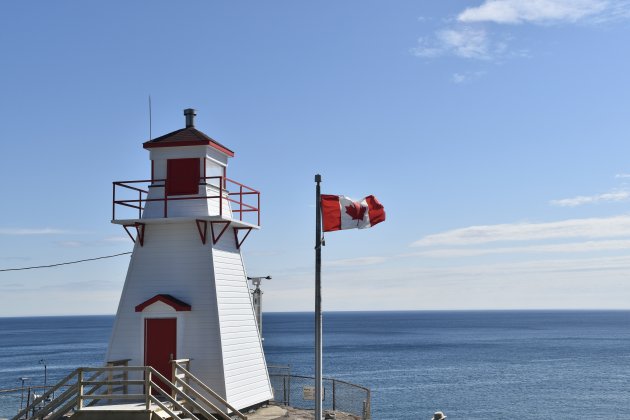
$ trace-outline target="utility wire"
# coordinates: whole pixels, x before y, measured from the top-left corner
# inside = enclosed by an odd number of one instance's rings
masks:
[[[91,261],[110,258],[130,254],[133,252],[126,252],[117,254],[86,259],[74,261],[53,264],[47,265],[35,266],[16,268],[4,269],[0,269],[0,272],[18,271],[35,269],[48,268],[66,265],[74,264]]]

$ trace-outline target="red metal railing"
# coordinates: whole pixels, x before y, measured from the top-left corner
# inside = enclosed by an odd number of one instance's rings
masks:
[[[138,211],[137,219],[141,219],[146,203],[153,202],[163,202],[163,218],[169,218],[168,210],[169,202],[174,201],[183,201],[217,199],[219,203],[219,216],[223,216],[223,201],[230,203],[232,213],[239,215],[238,220],[244,221],[244,213],[255,213],[254,218],[260,226],[260,192],[238,182],[223,176],[200,177],[203,182],[199,186],[211,185],[219,189],[217,195],[198,194],[193,196],[167,196],[166,189],[166,179],[150,180],[118,181],[113,182],[112,193],[112,220],[116,220],[116,212],[117,206],[121,206],[134,209]],[[148,198],[148,187],[165,189],[161,198]],[[207,180],[218,180],[218,186],[213,183],[209,184]],[[117,199],[117,195],[125,194],[125,199]],[[137,198],[127,198],[131,195],[135,196],[137,192]],[[142,184],[147,184],[146,190],[142,188]]]

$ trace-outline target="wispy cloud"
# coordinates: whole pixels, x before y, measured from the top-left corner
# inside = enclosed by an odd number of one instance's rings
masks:
[[[537,23],[568,22],[575,22],[590,17],[594,17],[612,9],[611,2],[604,0],[487,0],[479,6],[467,8],[457,16],[457,20],[464,23],[481,22],[490,22],[502,24]]]
[[[129,241],[129,237],[123,236],[108,236],[110,237],[106,237],[102,240],[105,242],[117,243],[120,242],[127,242]]]
[[[608,251],[630,250],[630,240],[598,240],[594,241],[572,242],[569,243],[536,245],[483,248],[449,248],[433,249],[405,255],[411,257],[416,256],[434,258],[443,258],[476,257],[486,255],[494,255],[517,254],[521,255],[542,254],[581,253]]]
[[[429,267],[420,271],[423,275],[432,276],[429,278],[457,278],[463,281],[473,281],[480,278],[488,279],[494,277],[504,282],[517,276],[522,276],[526,279],[535,274],[546,273],[559,276],[569,274],[575,277],[579,272],[582,276],[591,273],[602,273],[616,271],[621,271],[630,274],[630,256],[615,256],[613,257],[585,258],[577,259],[570,258],[564,259],[538,260],[532,260],[521,262],[517,262],[486,264],[474,264],[451,267]]]
[[[84,241],[58,241],[57,244],[63,247],[72,248],[77,248],[84,247],[89,245],[89,243]]]
[[[329,261],[325,264],[327,268],[344,268],[348,267],[357,268],[369,266],[381,265],[411,258],[419,258],[441,259],[475,257],[494,255],[517,255],[522,257],[542,254],[548,256],[555,254],[581,254],[615,251],[630,251],[630,240],[622,239],[614,239],[612,240],[588,240],[546,244],[538,244],[519,246],[509,246],[502,245],[491,247],[482,247],[468,246],[451,248],[431,247],[419,251],[387,256],[369,256]]]
[[[554,254],[582,254],[630,250],[630,239],[614,239],[620,237],[630,237],[630,215],[621,215],[616,217],[602,218],[572,219],[562,221],[539,223],[519,223],[473,226],[455,229],[428,235],[412,243],[412,247],[423,248],[417,251],[386,256],[368,256],[327,262],[326,266],[332,268],[361,267],[387,264],[401,259],[416,258],[451,258],[474,257],[489,255],[517,255],[522,257],[542,254],[546,256]],[[518,243],[531,242],[526,244]]]
[[[623,179],[630,178],[630,174],[625,173],[615,174],[615,178],[619,179]]]
[[[502,39],[498,38],[496,25],[535,24],[574,24],[578,22],[599,23],[617,19],[630,19],[630,0],[484,0],[479,6],[469,7],[457,14],[456,19],[430,35],[419,38],[416,46],[410,50],[414,55],[424,58],[432,58],[444,56],[454,56],[466,59],[476,59],[488,61],[519,57],[530,57],[530,52],[526,49],[513,49],[510,36],[506,31],[501,32]],[[456,80],[462,79],[462,76],[454,76]]]
[[[428,235],[421,239],[412,243],[414,247],[429,246],[455,246],[480,244],[503,241],[522,241],[579,238],[600,238],[626,236],[630,236],[630,216],[624,215],[606,218],[571,219],[563,221],[540,223],[520,223],[473,226],[451,230],[440,233]]]
[[[54,228],[0,228],[0,235],[13,236],[43,235],[52,235],[73,234],[80,233],[78,232],[72,231]]]
[[[356,258],[348,259],[335,260],[327,262],[326,265],[330,267],[350,267],[359,266],[374,265],[383,263],[389,260],[385,257],[374,256],[369,257],[360,257]]]
[[[479,78],[487,73],[484,71],[477,71],[473,72],[457,72],[452,75],[452,79],[453,83],[460,84],[467,83]]]
[[[419,37],[417,46],[411,49],[412,53],[417,56],[426,58],[437,57],[445,55],[453,55],[464,58],[485,59],[490,58],[492,46],[489,41],[485,30],[481,28],[462,27],[464,28],[456,28],[439,30],[431,37]]]
[[[617,191],[613,192],[586,196],[580,196],[569,198],[549,201],[551,205],[565,207],[575,207],[587,204],[595,204],[603,202],[614,202],[627,201],[630,197],[630,191]]]
[[[123,244],[127,245],[132,243],[129,237],[117,236],[111,236],[99,239],[88,241],[71,240],[59,241],[55,242],[61,246],[71,248],[89,247],[100,246],[112,246],[116,245]]]

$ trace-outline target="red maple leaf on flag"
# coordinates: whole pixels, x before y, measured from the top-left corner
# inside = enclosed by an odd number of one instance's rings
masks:
[[[363,220],[367,208],[363,206],[361,206],[361,204],[357,202],[353,202],[352,205],[349,205],[345,207],[346,213],[347,214],[353,219],[351,220]]]

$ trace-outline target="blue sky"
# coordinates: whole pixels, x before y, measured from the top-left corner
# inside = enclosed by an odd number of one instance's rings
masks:
[[[0,225],[0,268],[40,265],[131,251],[131,243],[119,226],[111,225],[111,181],[150,177],[148,154],[140,145],[149,137],[147,97],[152,96],[154,137],[183,127],[183,108],[197,108],[197,127],[237,152],[229,167],[231,177],[263,192],[263,229],[247,238],[243,251],[249,275],[273,275],[264,285],[265,311],[308,311],[313,309],[314,231],[314,174],[322,173],[324,192],[358,198],[374,193],[385,206],[389,219],[373,229],[327,233],[324,251],[324,309],[336,310],[568,308],[630,308],[630,77],[630,2],[597,0],[372,1],[316,2],[288,1],[266,2],[68,2],[11,2],[0,4],[0,79],[2,214]],[[1,316],[114,313],[129,259],[120,257],[61,268],[0,273]]]

